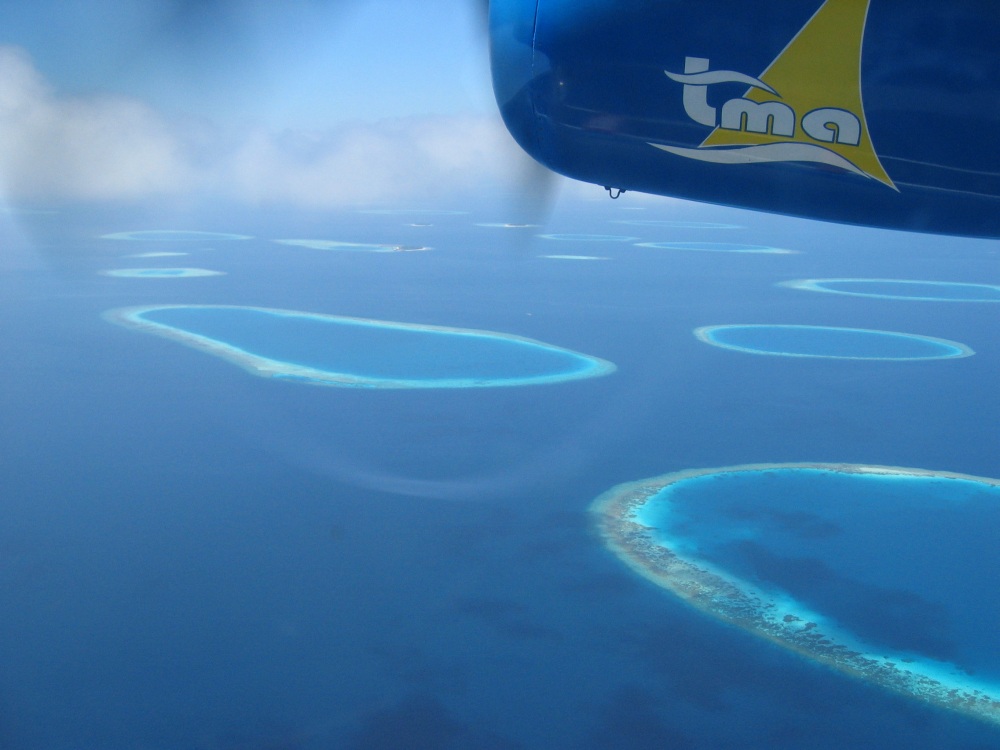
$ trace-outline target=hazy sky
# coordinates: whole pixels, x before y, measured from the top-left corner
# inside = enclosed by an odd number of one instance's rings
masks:
[[[461,190],[504,180],[514,147],[499,122],[489,82],[487,42],[479,4],[470,0],[74,0],[36,0],[32,3],[0,3],[0,186],[7,201],[40,203],[69,200],[139,200],[158,196],[204,194],[240,200],[324,206],[350,201],[399,200],[431,190]]]
[[[484,111],[493,104],[489,91],[487,49],[478,4],[468,0],[218,0],[36,0],[32,3],[0,5],[0,41],[26,48],[41,74],[63,94],[119,93],[138,97],[165,112],[206,115],[222,121],[262,121],[277,127],[322,127],[348,119]]]

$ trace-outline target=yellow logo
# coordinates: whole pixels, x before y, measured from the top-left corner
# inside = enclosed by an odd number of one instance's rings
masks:
[[[683,84],[683,104],[687,115],[697,123],[714,128],[696,149],[650,144],[675,155],[718,163],[741,164],[768,162],[811,162],[829,165],[875,180],[897,189],[882,166],[871,142],[863,110],[860,80],[862,40],[870,0],[827,0],[758,78],[730,70],[711,70],[708,58],[686,57],[684,73],[665,72],[670,79]],[[708,105],[707,88],[716,83],[744,83],[750,87],[742,98],[728,100],[719,108]]]

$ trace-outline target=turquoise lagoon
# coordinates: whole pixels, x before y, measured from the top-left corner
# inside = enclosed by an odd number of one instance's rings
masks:
[[[706,613],[843,672],[896,692],[1000,724],[1000,604],[994,577],[1000,558],[993,530],[1000,526],[1000,480],[916,469],[846,464],[764,464],[683,471],[615,487],[596,500],[591,508],[607,546],[633,570]]]
[[[780,282],[779,286],[796,289],[854,296],[900,300],[966,302],[1000,302],[1000,286],[983,284],[952,282],[907,280],[846,278],[833,278],[829,279],[811,279]]]
[[[372,388],[460,388],[543,384],[605,375],[614,371],[615,365],[604,360],[520,336],[476,330],[373,320],[257,307],[205,305],[174,305],[115,309],[104,314],[109,321],[146,333],[159,335],[225,359],[255,375],[315,385]]]
[[[949,340],[913,334],[877,330],[803,325],[773,325],[751,324],[707,326],[696,329],[694,333],[701,340],[714,346],[752,354],[795,357],[904,361],[957,358],[975,354],[969,346]]]

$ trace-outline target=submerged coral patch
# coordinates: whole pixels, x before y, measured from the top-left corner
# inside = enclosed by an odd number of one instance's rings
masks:
[[[563,241],[588,242],[631,242],[639,238],[630,236],[601,234],[575,234],[558,233],[554,234],[542,234],[537,237],[550,240]]]
[[[636,244],[639,247],[683,251],[732,253],[751,254],[793,254],[797,251],[769,246],[739,243],[701,242],[645,242]]]
[[[678,220],[662,220],[650,219],[648,220],[613,220],[613,223],[634,226],[654,226],[659,228],[682,229],[726,230],[737,229],[744,229],[739,225],[727,223]]]
[[[176,230],[144,230],[140,231],[121,232],[102,235],[101,239],[167,242],[219,241],[234,240],[247,240],[253,237],[239,234],[198,231]]]
[[[397,216],[451,216],[464,215],[468,213],[467,211],[457,210],[417,209],[362,209],[357,213],[372,215]]]
[[[543,384],[606,375],[616,370],[611,362],[531,339],[503,333],[346,317],[257,307],[201,305],[173,305],[117,309],[105,313],[106,320],[146,333],[158,335],[227,360],[254,375],[313,385],[371,388],[462,388]]]
[[[946,359],[971,356],[975,352],[967,346],[954,341],[914,334],[878,330],[802,325],[768,325],[752,324],[707,326],[696,329],[694,333],[703,342],[719,347],[745,353],[774,356],[896,361]]]
[[[811,279],[780,282],[779,286],[796,289],[853,296],[899,300],[965,302],[1000,302],[1000,285],[952,282],[887,279],[832,278],[830,279]]]
[[[562,255],[557,254],[553,255],[543,255],[538,256],[545,259],[564,260],[588,261],[603,260],[608,260],[609,258],[605,256],[579,255]]]
[[[488,222],[486,223],[478,223],[475,225],[481,227],[494,228],[517,229],[536,228],[540,225],[535,224],[519,223],[506,223]]]
[[[102,275],[121,278],[152,278],[156,279],[202,277],[225,275],[223,272],[199,268],[124,268],[122,269],[112,269],[101,271]]]
[[[283,239],[273,241],[279,244],[328,251],[360,252],[375,253],[395,253],[429,251],[431,247],[416,245],[384,244],[374,243],[358,243],[327,240]]]

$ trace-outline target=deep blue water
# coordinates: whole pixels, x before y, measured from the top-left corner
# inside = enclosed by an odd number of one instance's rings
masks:
[[[612,258],[600,263],[542,260],[558,243],[534,237],[536,230],[473,227],[510,219],[494,210],[420,217],[431,227],[405,226],[414,218],[390,214],[174,213],[159,207],[65,209],[60,214],[6,217],[0,263],[0,504],[0,747],[20,750],[169,749],[605,748],[989,748],[997,745],[1000,730],[872,689],[697,613],[634,575],[602,547],[585,512],[593,498],[618,483],[691,467],[789,461],[844,461],[999,475],[996,305],[951,305],[814,294],[774,286],[787,279],[864,276],[997,283],[997,244],[875,232],[664,202],[639,212],[624,200],[564,207],[546,229],[557,234],[615,234],[615,218],[740,224],[742,231],[637,225],[642,241],[741,242],[800,250],[794,255],[667,253],[621,243],[587,243],[585,252]],[[99,317],[108,308],[161,304],[249,305],[514,333],[608,359],[620,368],[608,377],[523,388],[441,391],[366,391],[318,388],[257,378],[202,352],[108,324]],[[711,347],[691,335],[698,326],[740,322],[844,326],[909,332],[962,341],[978,352],[964,359],[901,363],[759,357]],[[188,279],[116,279],[98,275],[128,254],[159,245],[95,239],[110,232],[173,227],[253,235],[255,241],[184,243],[193,264],[227,272],[225,276]],[[433,246],[426,253],[342,254],[277,246],[268,240],[288,236]],[[990,531],[958,516],[946,534],[957,544]]]

